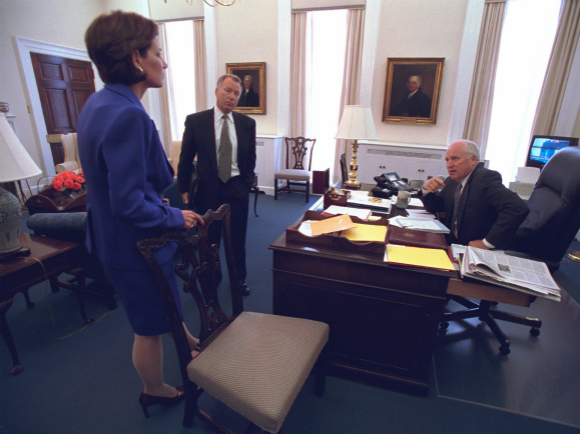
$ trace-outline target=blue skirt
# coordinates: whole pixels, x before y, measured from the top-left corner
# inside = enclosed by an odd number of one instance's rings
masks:
[[[122,270],[109,267],[104,268],[124,307],[130,323],[135,334],[145,336],[151,336],[169,333],[171,329],[165,313],[162,300],[155,283],[152,270]],[[183,322],[183,313],[176,279],[173,258],[161,265],[172,291],[173,296]]]

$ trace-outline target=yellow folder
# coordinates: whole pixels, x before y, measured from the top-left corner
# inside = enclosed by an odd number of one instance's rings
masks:
[[[376,225],[360,224],[354,223],[356,227],[349,229],[343,231],[340,235],[345,237],[351,241],[374,241],[385,242],[386,235],[387,231],[387,226],[380,225]]]
[[[388,244],[387,247],[385,260],[391,263],[424,267],[446,270],[454,270],[452,263],[446,251],[439,249],[435,249],[416,247]]]

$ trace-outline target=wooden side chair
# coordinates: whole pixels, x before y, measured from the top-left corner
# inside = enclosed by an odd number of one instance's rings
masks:
[[[302,137],[290,138],[285,136],[286,150],[286,167],[275,174],[275,201],[278,197],[278,192],[287,191],[288,193],[293,192],[301,192],[306,194],[306,204],[309,200],[310,184],[312,159],[312,154],[316,139],[309,139]],[[286,185],[278,188],[278,180],[286,181]]]
[[[215,212],[210,210],[203,216],[205,223],[192,238],[184,230],[165,234],[157,238],[141,240],[136,244],[152,270],[171,326],[186,394],[184,426],[191,426],[195,415],[208,422],[219,432],[228,433],[227,429],[198,407],[198,398],[205,391],[267,432],[275,433],[280,430],[287,413],[313,367],[316,373],[315,390],[320,396],[323,392],[325,376],[321,366],[316,364],[319,355],[328,339],[329,328],[327,324],[310,320],[243,311],[242,291],[234,264],[230,227],[230,208],[226,203]],[[182,257],[175,268],[177,275],[184,281],[183,290],[193,296],[199,309],[201,324],[199,354],[193,358],[183,328],[181,319],[164,274],[154,255],[154,251],[168,242],[177,242]],[[232,315],[225,314],[220,304],[217,289],[220,266],[217,246],[207,244],[208,228],[214,220],[223,220],[223,241],[231,289]]]

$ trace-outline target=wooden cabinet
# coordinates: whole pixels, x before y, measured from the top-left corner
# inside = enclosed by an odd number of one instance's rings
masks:
[[[358,155],[359,170],[358,171],[358,180],[364,183],[374,184],[374,177],[383,173],[396,172],[403,178],[407,178],[410,180],[427,180],[428,176],[447,175],[445,159],[446,148],[411,145],[406,146],[398,145],[392,145],[370,144],[361,143],[359,146]]]

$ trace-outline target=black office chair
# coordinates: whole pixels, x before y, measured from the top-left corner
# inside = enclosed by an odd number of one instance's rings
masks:
[[[348,174],[348,166],[346,160],[346,154],[342,153],[340,156],[341,179],[343,183],[347,181],[349,179]]]
[[[512,255],[545,262],[552,272],[558,269],[560,262],[580,228],[580,156],[580,147],[568,147],[558,152],[545,166],[528,201],[530,212],[526,219],[520,226],[516,235],[515,250],[506,252]],[[532,327],[530,333],[534,336],[540,335],[541,319],[529,318],[498,310],[491,309],[494,300],[483,300],[478,304],[465,298],[453,295],[449,297],[469,309],[445,314],[440,328],[446,329],[450,321],[477,317],[486,322],[500,343],[500,352],[506,356],[510,351],[510,342],[497,323],[496,319]]]

